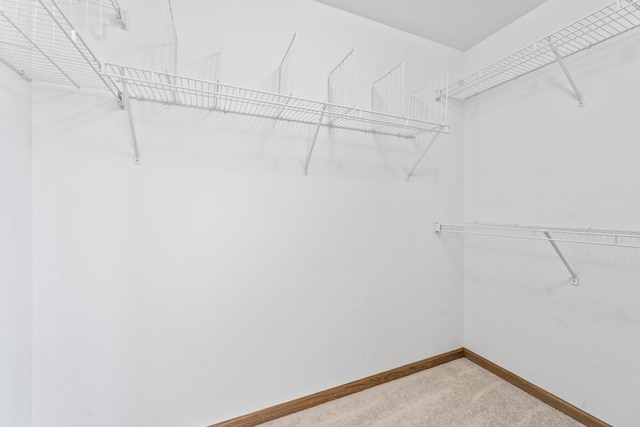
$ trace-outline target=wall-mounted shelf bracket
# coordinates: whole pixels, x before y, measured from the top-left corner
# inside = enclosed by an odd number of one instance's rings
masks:
[[[407,176],[407,181],[410,181],[415,170],[424,158],[428,152],[440,135],[440,133],[435,133],[425,149],[417,161],[411,169]]]
[[[414,139],[416,135],[424,133],[449,133],[449,127],[445,121],[430,119],[428,114],[405,117],[376,111],[371,111],[284,95],[225,85],[215,82],[194,79],[178,75],[141,69],[106,63],[103,77],[121,92],[121,101],[125,108],[130,111],[128,97],[141,101],[159,102],[172,105],[203,109],[224,113],[231,113],[310,125],[315,131],[304,165],[304,172],[308,173],[310,160],[319,134],[320,127],[391,136],[399,138]]]
[[[129,14],[118,5],[115,12],[115,20],[121,28],[123,30],[128,31],[129,29]]]
[[[585,105],[584,101],[584,97],[582,93],[577,86],[575,81],[569,71],[563,58],[560,54],[556,46],[551,37],[548,37],[547,40],[557,60],[574,91],[579,102],[577,107],[582,107]]]
[[[140,164],[140,153],[137,140],[137,136],[133,117],[130,102],[130,97],[129,97],[127,80],[124,76],[124,73],[121,72],[122,76],[121,80],[122,86],[122,92],[118,94],[118,101],[119,105],[127,111],[129,121],[130,125],[131,134],[134,153],[134,164]]]
[[[577,275],[570,265],[565,257],[548,231],[543,231],[543,233],[546,237],[551,245],[558,255],[566,268],[569,272],[572,278],[571,280],[571,284],[576,286],[579,285],[579,279]]]
[[[308,175],[308,169],[311,158],[316,142],[323,119],[326,111],[327,105],[325,104],[319,117],[312,142],[306,158],[304,172],[305,175]]]

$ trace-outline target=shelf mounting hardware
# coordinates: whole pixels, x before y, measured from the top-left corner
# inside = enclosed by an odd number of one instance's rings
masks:
[[[546,237],[549,242],[560,258],[566,268],[569,272],[572,278],[570,283],[575,286],[579,286],[579,279],[577,275],[570,265],[553,238],[550,234],[550,232],[545,230],[543,233]]]
[[[128,31],[129,29],[129,17],[127,12],[122,9],[119,5],[114,4],[115,10],[115,20],[121,28],[123,30]]]
[[[428,152],[440,135],[440,133],[435,133],[425,149],[417,161],[411,169],[407,176],[407,181],[410,181],[414,172],[417,167],[421,162]]]
[[[137,136],[133,117],[131,107],[128,87],[127,80],[124,75],[124,72],[121,68],[121,73],[122,91],[118,97],[120,106],[126,110],[127,112],[130,125],[131,134],[134,153],[134,164],[139,165],[140,163],[140,153],[137,140]]]
[[[308,176],[308,169],[311,158],[316,142],[323,119],[327,108],[327,104],[325,104],[320,115],[315,131],[311,146],[308,152],[305,163],[304,174]]]
[[[548,37],[547,40],[557,60],[574,91],[579,102],[577,107],[582,107],[585,105],[584,101],[584,97],[582,93],[577,86],[564,61],[551,37]]]

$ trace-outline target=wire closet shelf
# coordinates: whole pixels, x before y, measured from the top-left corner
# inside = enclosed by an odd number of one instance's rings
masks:
[[[550,244],[570,275],[572,285],[578,286],[580,282],[578,275],[571,265],[558,245],[558,242],[566,243],[605,246],[640,249],[640,232],[630,231],[586,229],[582,228],[568,228],[550,227],[507,225],[474,224],[466,223],[448,223],[444,224],[436,223],[436,233],[457,233],[481,236],[546,241]]]
[[[106,63],[104,77],[122,91],[123,85],[127,86],[129,94],[133,99],[251,116],[378,134],[412,138],[424,132],[449,133],[449,126],[445,123],[395,115],[343,106],[284,95],[238,87],[166,73]]]
[[[102,76],[100,62],[95,56],[54,0],[33,0],[29,1],[9,0],[0,0],[0,60],[17,73],[29,80],[38,80],[73,86],[79,88],[108,89],[117,97],[117,88]]]
[[[640,232],[634,231],[610,230],[583,228],[568,228],[532,226],[463,223],[436,223],[436,233],[455,233],[484,236],[547,241],[551,240],[556,242],[582,244],[640,249]]]
[[[617,0],[609,5],[538,41],[449,86],[449,94],[452,98],[461,99],[467,99],[477,95],[580,52],[634,29],[640,27],[640,0]]]

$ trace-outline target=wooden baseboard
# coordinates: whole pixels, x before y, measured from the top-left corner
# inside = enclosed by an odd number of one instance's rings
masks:
[[[325,403],[431,368],[464,357],[483,368],[588,427],[612,427],[612,426],[518,376],[475,353],[467,349],[463,348],[432,357],[340,386],[245,415],[215,424],[208,427],[251,427]]]
[[[464,348],[464,357],[483,368],[547,404],[588,427],[610,427],[612,426],[599,419],[585,412],[569,403],[520,377],[473,352]]]
[[[343,385],[265,409],[249,414],[215,424],[209,427],[250,427],[292,414],[355,393],[443,364],[464,357],[464,349],[458,349],[378,374]]]

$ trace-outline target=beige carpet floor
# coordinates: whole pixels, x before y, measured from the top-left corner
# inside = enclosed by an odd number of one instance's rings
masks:
[[[263,424],[264,427],[323,426],[347,427],[410,426],[433,427],[577,427],[581,424],[471,362],[466,359],[460,359],[361,392]]]

